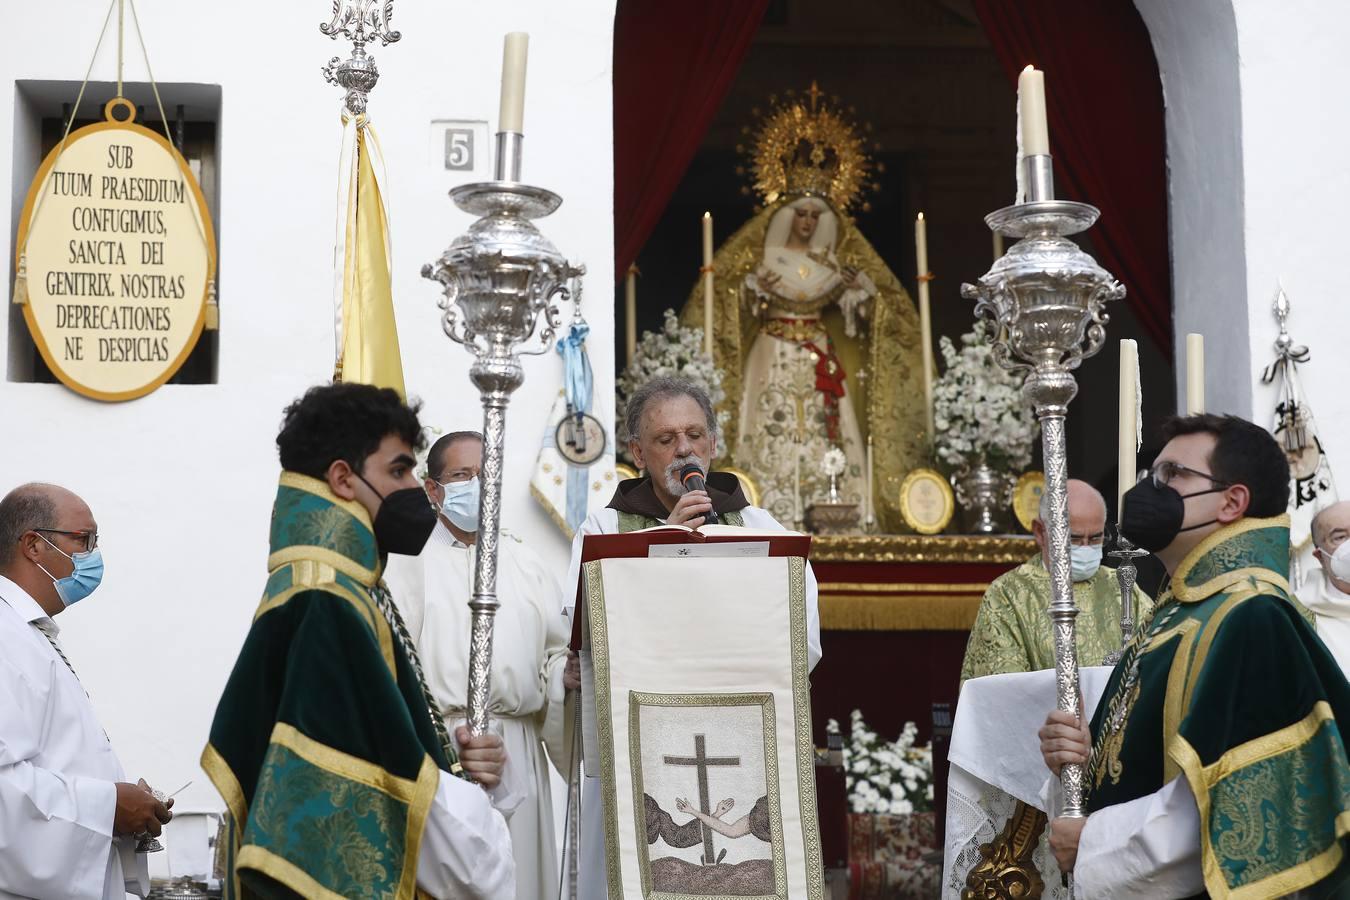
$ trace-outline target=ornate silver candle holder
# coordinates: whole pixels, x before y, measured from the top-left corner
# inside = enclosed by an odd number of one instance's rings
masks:
[[[1104,665],[1115,666],[1123,656],[1124,649],[1134,637],[1135,629],[1134,588],[1137,578],[1137,570],[1135,560],[1149,555],[1148,551],[1135,548],[1124,535],[1118,532],[1116,542],[1117,548],[1107,554],[1119,561],[1116,572],[1121,598],[1121,648],[1108,653],[1103,661]]]
[[[1076,608],[1071,581],[1065,429],[1066,409],[1078,390],[1072,372],[1085,359],[1097,353],[1105,340],[1106,302],[1123,298],[1126,289],[1066,236],[1084,231],[1096,221],[1100,212],[1090,205],[1054,199],[1048,157],[1028,157],[1023,164],[1031,200],[990,213],[985,220],[991,230],[1019,239],[976,284],[963,284],[962,296],[976,301],[975,314],[996,323],[1001,331],[994,347],[995,356],[1005,368],[1027,372],[1023,393],[1035,410],[1041,425],[1048,509],[1047,527],[1052,600],[1048,611],[1054,639],[1058,709],[1077,714],[1080,700],[1075,633]],[[1084,816],[1083,771],[1080,765],[1065,765],[1060,772],[1065,796],[1063,816]]]
[[[498,605],[496,583],[506,408],[511,394],[524,380],[520,356],[546,352],[564,319],[562,305],[573,298],[573,281],[584,274],[584,267],[571,265],[531,221],[552,214],[563,201],[556,193],[519,182],[521,135],[498,133],[495,181],[458,186],[449,193],[457,207],[480,217],[432,263],[423,267],[422,275],[441,284],[442,325],[447,336],[474,354],[469,378],[480,391],[484,411],[482,489],[474,575],[467,712],[468,727],[475,737],[487,730],[493,632]]]

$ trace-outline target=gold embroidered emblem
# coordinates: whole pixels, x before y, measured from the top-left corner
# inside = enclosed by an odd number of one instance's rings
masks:
[[[1124,742],[1125,726],[1128,720],[1129,713],[1140,693],[1140,684],[1136,681],[1125,694],[1124,702],[1118,711],[1107,724],[1107,731],[1100,750],[1101,763],[1096,768],[1092,787],[1100,787],[1105,777],[1109,774],[1112,786],[1118,784],[1123,773],[1123,765],[1119,757]]]

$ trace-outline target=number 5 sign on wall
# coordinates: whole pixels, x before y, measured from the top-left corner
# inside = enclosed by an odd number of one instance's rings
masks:
[[[468,120],[432,120],[430,162],[433,167],[445,173],[454,173],[456,184],[466,177],[470,180],[489,177],[491,166],[491,152],[488,137],[488,123],[484,121]]]

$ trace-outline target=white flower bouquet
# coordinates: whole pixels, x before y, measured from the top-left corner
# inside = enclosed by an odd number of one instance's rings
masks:
[[[850,807],[853,812],[898,815],[931,811],[933,798],[933,764],[931,743],[926,746],[916,746],[917,726],[912,722],[907,722],[900,736],[893,742],[884,741],[866,725],[860,710],[851,712],[851,731],[842,749]],[[827,724],[827,733],[840,734],[838,721],[831,719]]]
[[[703,329],[682,326],[674,310],[668,308],[664,314],[664,326],[659,332],[645,331],[636,348],[634,358],[616,380],[616,400],[617,432],[621,437],[622,455],[627,458],[626,444],[627,440],[624,425],[627,398],[639,387],[655,377],[681,377],[707,390],[715,408],[721,404],[725,396],[721,386],[723,374],[704,351]],[[718,412],[719,435],[726,421],[727,413]],[[723,448],[720,442],[718,456],[722,456]]]
[[[1034,443],[1039,434],[1039,425],[1030,406],[1022,396],[1023,376],[1002,368],[993,356],[993,343],[990,324],[979,320],[972,331],[962,336],[959,352],[947,336],[940,337],[940,348],[946,368],[934,386],[934,444],[938,461],[955,470],[985,463],[997,471],[1021,472],[1030,465]]]

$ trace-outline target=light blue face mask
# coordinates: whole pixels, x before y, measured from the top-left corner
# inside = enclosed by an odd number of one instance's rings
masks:
[[[479,478],[475,476],[466,481],[440,484],[444,492],[444,497],[439,510],[460,530],[469,533],[477,533],[479,525],[480,483]]]
[[[72,561],[74,568],[71,575],[58,579],[38,563],[39,568],[51,579],[63,604],[68,607],[92,594],[101,582],[104,572],[104,566],[100,547],[90,551],[67,554],[44,536],[39,533],[40,537],[60,553]]]
[[[1101,544],[1085,545],[1073,544],[1071,548],[1071,577],[1074,582],[1080,582],[1089,580],[1096,574],[1101,564],[1103,553],[1103,548]]]

